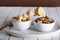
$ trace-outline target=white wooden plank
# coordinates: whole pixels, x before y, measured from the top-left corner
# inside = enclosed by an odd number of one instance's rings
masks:
[[[7,7],[0,7],[0,14],[5,8]]]
[[[13,8],[7,19],[7,20],[11,20],[12,17],[16,16],[20,13],[21,9],[20,11],[21,7],[11,7]]]
[[[51,33],[43,35],[40,36],[39,40],[59,40],[59,34],[60,30],[57,31],[52,33]]]
[[[52,33],[52,39],[55,40],[59,40],[59,34],[60,30],[59,29],[56,33]]]
[[[49,17],[53,18],[54,19],[57,21],[59,21],[59,17],[57,13],[57,11],[55,7],[48,7],[48,11]]]
[[[59,17],[60,15],[60,7],[56,7]]]
[[[47,7],[43,7],[44,11],[45,11],[45,15],[48,16],[49,16],[48,13]]]
[[[2,34],[0,34],[0,40],[8,40],[9,36]]]
[[[0,36],[1,40],[8,40],[9,38],[9,34],[8,36],[4,29],[1,31],[0,32]]]
[[[48,34],[41,35],[37,38],[39,38],[39,40],[52,40],[51,35],[50,33]]]
[[[21,38],[13,37],[11,36],[9,40],[24,40]]]
[[[12,9],[12,7],[5,7],[5,10],[4,8],[3,12],[0,13],[1,15],[0,16],[7,16],[10,12]]]
[[[11,10],[11,8],[8,8],[6,7],[3,12],[3,9],[2,12],[0,14],[0,28],[4,22],[6,19],[6,18]]]
[[[59,33],[59,40],[60,40],[60,31]]]
[[[30,10],[30,7],[20,7],[22,8],[20,13],[24,14],[25,13],[29,10]]]
[[[37,38],[24,38],[24,40],[37,40]]]
[[[30,7],[30,11],[31,10],[34,12],[36,8],[37,7]]]
[[[53,18],[56,22],[57,20],[57,25],[58,23],[59,21],[60,23],[59,19],[60,20],[58,15],[57,12],[56,8],[54,7],[48,7],[48,13],[49,17]],[[57,36],[53,35],[53,40],[55,40],[55,36],[57,40],[59,39],[59,36]],[[55,34],[58,35],[60,34]]]
[[[59,17],[60,20],[60,7],[56,7],[57,13]],[[60,23],[60,21],[58,22]],[[59,25],[60,25],[60,24],[59,24]]]

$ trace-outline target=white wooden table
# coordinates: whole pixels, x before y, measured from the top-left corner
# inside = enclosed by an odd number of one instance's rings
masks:
[[[12,17],[21,13],[26,13],[27,10],[32,9],[30,10],[34,11],[35,7],[0,7],[0,28],[4,25],[6,21],[11,19]],[[45,35],[40,37],[34,38],[20,38],[12,36],[6,35],[8,34],[4,31],[6,30],[2,30],[0,33],[0,40],[60,40],[60,31],[56,32],[53,36],[47,35],[49,36]],[[60,7],[43,7],[45,11],[47,16],[51,17],[56,20],[58,25],[60,26],[59,22],[60,24]]]

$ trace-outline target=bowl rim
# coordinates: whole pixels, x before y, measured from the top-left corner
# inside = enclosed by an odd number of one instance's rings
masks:
[[[50,23],[48,23],[51,24],[56,23],[55,19],[54,22]],[[42,23],[39,24],[47,25],[48,25],[48,24]],[[38,24],[40,23],[35,22],[35,20],[33,21]]]
[[[21,21],[21,22],[10,20],[13,22],[23,23],[27,22],[31,22],[33,20],[24,21],[26,22]]]

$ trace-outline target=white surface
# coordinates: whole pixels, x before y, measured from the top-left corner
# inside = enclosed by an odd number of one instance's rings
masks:
[[[24,38],[24,40],[37,40],[37,38]]]
[[[23,40],[23,38],[19,38],[10,36],[10,39],[8,40]]]
[[[5,28],[6,32],[8,32],[10,34],[20,37],[28,37],[26,38],[32,37],[36,37],[36,38],[40,36],[46,35],[47,33],[47,35],[51,34],[53,37],[52,33],[57,33],[55,32],[60,31],[58,27],[58,29],[55,29],[59,26],[56,26],[52,31],[48,32],[41,32],[34,28],[36,27],[32,26],[31,27],[31,28],[27,30],[21,31],[22,30],[17,30],[13,27],[14,28],[8,28],[10,27]]]
[[[9,8],[3,7],[4,9],[3,11],[1,7],[2,12],[1,10],[0,13],[0,26],[1,28],[2,24],[4,24],[4,22],[6,19],[9,13],[11,12],[12,8]],[[7,12],[7,10],[8,10],[8,11]],[[5,16],[5,14],[6,14],[6,15]]]
[[[5,20],[8,20],[11,19],[13,16],[18,15],[19,13],[25,13],[26,11],[25,10],[29,10],[30,9],[34,11],[33,9],[36,9],[34,7],[29,7],[27,8],[27,7],[9,7],[9,8],[6,7],[6,8],[5,7],[0,7],[0,16],[1,18],[0,18],[0,26],[3,26],[4,25]],[[57,25],[59,25],[60,26],[59,22],[60,23],[60,7],[44,7],[47,16],[51,17],[57,21]],[[59,34],[58,33],[54,34],[52,37],[51,35],[46,35],[44,36],[44,35],[40,37],[38,37],[39,40],[59,40],[60,39],[60,31]],[[6,39],[7,40],[8,39],[8,36],[6,37],[6,35],[5,36],[3,35],[3,40]],[[30,40],[30,39],[27,38],[26,39],[24,38],[25,40]],[[12,39],[15,40],[15,37],[9,40],[12,40]],[[31,38],[31,40],[33,39],[33,40],[35,40],[35,38]],[[16,40],[21,40],[18,38]],[[2,37],[1,34],[0,37]],[[22,11],[25,11],[25,12]],[[9,11],[9,10],[11,10]],[[4,17],[2,18],[2,17]],[[8,9],[8,10],[7,10]],[[22,9],[22,10],[21,10]],[[5,15],[5,16],[4,16]],[[8,16],[7,16],[8,15]],[[7,18],[7,19],[6,18]],[[49,37],[48,36],[49,36]]]
[[[8,40],[9,36],[8,36],[1,34],[0,35],[0,40]]]

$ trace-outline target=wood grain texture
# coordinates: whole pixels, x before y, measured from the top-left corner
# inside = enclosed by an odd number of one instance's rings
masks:
[[[30,10],[30,7],[21,7],[21,9],[20,14],[24,14],[25,13],[29,10]]]
[[[37,38],[24,38],[24,40],[37,40]]]
[[[53,18],[56,22],[57,27],[58,26],[60,22],[60,20],[57,12],[56,7],[49,7],[47,8],[49,17]],[[53,39],[54,40],[59,40],[59,31],[58,33],[54,34],[56,35],[52,34],[53,36],[52,35]]]
[[[48,34],[38,37],[39,40],[52,40],[51,34]]]
[[[48,16],[49,16],[48,13],[47,7],[43,7],[45,12],[45,15]]]
[[[12,7],[12,9],[8,16],[7,20],[6,21],[13,19],[11,18],[19,14],[20,10],[21,7]]]
[[[60,22],[60,18],[57,12],[56,7],[48,7],[48,13],[49,17],[53,18],[56,22],[57,20],[58,25]]]
[[[8,40],[9,36],[2,34],[0,34],[0,40]]]
[[[4,8],[3,6],[4,10],[3,8],[1,12],[0,10],[0,25],[1,27],[4,23],[4,22],[6,19],[8,15],[11,10],[11,8],[6,7]],[[7,12],[7,10],[8,10],[8,11]]]
[[[60,7],[56,7],[57,12],[60,19]],[[60,40],[60,31],[59,33],[59,40]],[[60,24],[59,23],[59,25],[60,25]]]
[[[57,13],[59,17],[60,20],[60,7],[56,7]]]
[[[0,6],[60,6],[60,0],[0,0]]]
[[[8,40],[23,40],[23,38],[19,38],[10,36],[10,39]]]

